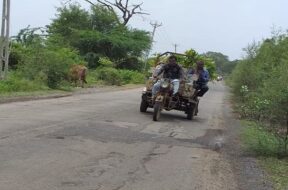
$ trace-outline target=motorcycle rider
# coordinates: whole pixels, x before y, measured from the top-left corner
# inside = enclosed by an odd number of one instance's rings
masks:
[[[204,62],[202,61],[197,61],[196,64],[196,69],[193,69],[189,70],[187,74],[190,75],[197,74],[199,77],[194,86],[195,89],[199,90],[199,93],[198,91],[197,96],[202,97],[209,89],[209,88],[207,84],[209,80],[209,72],[204,67]]]
[[[159,70],[159,72],[154,74],[154,76],[152,77],[156,78],[163,73],[163,78],[167,78],[171,79],[173,86],[173,96],[176,96],[178,92],[180,84],[180,79],[184,78],[183,77],[183,70],[181,66],[179,65],[178,65],[176,56],[172,55],[168,58],[168,63],[163,65]],[[152,92],[152,97],[154,98],[156,94],[160,89],[160,80],[159,80],[153,85]]]

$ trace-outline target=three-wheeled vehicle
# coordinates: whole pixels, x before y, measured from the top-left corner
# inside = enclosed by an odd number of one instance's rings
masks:
[[[173,82],[169,79],[165,78],[161,78],[155,79],[151,76],[148,80],[145,87],[142,92],[142,98],[140,108],[140,112],[146,112],[148,108],[154,108],[153,117],[153,121],[158,121],[162,110],[168,110],[166,111],[175,110],[184,111],[187,115],[187,119],[192,120],[194,116],[198,114],[198,108],[199,100],[197,96],[197,91],[194,87],[195,82],[199,79],[197,75],[192,75],[190,76],[186,76],[185,79],[181,80],[179,90],[177,96],[173,96]],[[152,97],[152,91],[153,85],[158,81],[156,80],[160,80],[160,89],[154,97]],[[159,56],[164,56],[168,54],[176,54],[171,52],[165,52]],[[176,55],[184,56],[186,55],[180,54]]]

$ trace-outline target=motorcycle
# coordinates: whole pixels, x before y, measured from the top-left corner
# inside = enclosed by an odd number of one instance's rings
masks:
[[[187,115],[187,120],[192,120],[194,116],[198,114],[198,108],[199,100],[197,96],[197,91],[194,87],[195,82],[199,79],[194,75],[192,76],[188,76],[187,80],[180,81],[180,86],[179,93],[173,96],[173,83],[177,82],[177,80],[173,80],[165,78],[159,79],[160,84],[160,88],[155,97],[152,97],[152,88],[147,88],[147,87],[143,89],[142,98],[140,109],[141,112],[146,112],[148,107],[153,108],[153,120],[158,121],[160,117],[162,110],[170,111],[171,110],[175,110],[184,111]],[[156,83],[153,80],[152,83]]]

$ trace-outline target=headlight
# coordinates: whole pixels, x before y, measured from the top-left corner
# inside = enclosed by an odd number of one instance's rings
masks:
[[[162,89],[163,88],[167,88],[169,86],[169,82],[167,81],[162,81],[161,84]]]

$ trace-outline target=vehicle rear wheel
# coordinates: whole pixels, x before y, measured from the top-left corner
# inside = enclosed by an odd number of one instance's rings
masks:
[[[194,108],[196,108],[194,104],[192,104],[188,107],[187,114],[187,119],[189,120],[193,120],[193,118],[195,114],[196,109]]]
[[[160,102],[156,102],[154,105],[154,109],[153,118],[154,121],[158,121],[160,117],[161,109],[161,103]]]
[[[143,100],[141,102],[140,108],[140,112],[146,112],[148,107],[149,106],[147,101]]]

